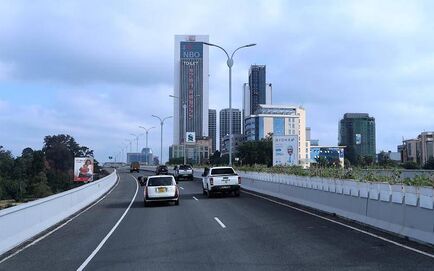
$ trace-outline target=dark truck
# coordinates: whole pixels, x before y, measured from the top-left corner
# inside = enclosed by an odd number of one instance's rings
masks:
[[[138,173],[140,170],[140,166],[139,162],[132,162],[130,166],[130,173],[134,172],[135,171]]]

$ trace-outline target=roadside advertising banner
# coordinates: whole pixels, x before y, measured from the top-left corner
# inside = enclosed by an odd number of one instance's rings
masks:
[[[94,165],[94,161],[92,157],[77,157],[75,158],[74,159],[74,181],[79,182],[89,182],[93,181]]]
[[[273,166],[281,165],[286,166],[298,165],[298,135],[291,135],[279,136],[273,135]]]

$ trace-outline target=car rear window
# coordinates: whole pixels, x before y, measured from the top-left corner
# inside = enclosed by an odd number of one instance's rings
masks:
[[[235,174],[234,170],[231,168],[219,168],[215,169],[212,169],[211,174],[212,175],[228,175]]]
[[[179,168],[183,170],[190,170],[191,168],[191,166],[185,165],[181,165]]]
[[[173,185],[173,182],[172,177],[160,177],[156,178],[150,178],[148,181],[148,186],[168,186]]]

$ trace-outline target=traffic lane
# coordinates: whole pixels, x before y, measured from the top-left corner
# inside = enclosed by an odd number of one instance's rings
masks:
[[[295,210],[242,193],[242,197],[238,198],[230,196],[219,196],[209,199],[201,195],[202,188],[200,182],[184,185],[186,191],[193,190],[197,193],[197,197],[202,203],[203,209],[212,208],[215,215],[227,228],[231,230],[228,241],[249,244],[249,240],[256,238],[262,248],[271,251],[270,255],[261,252],[255,259],[262,257],[273,259],[273,250],[287,250],[288,244],[293,247],[295,257],[289,262],[294,263],[306,253],[316,252],[306,264],[311,267],[311,261],[317,261],[320,266],[327,266],[327,260],[339,262],[344,266],[375,268],[384,269],[395,269],[399,268],[406,269],[415,267],[422,268],[429,268],[434,263],[433,259],[356,231]],[[241,236],[246,235],[243,240],[235,240],[232,236]],[[412,259],[403,261],[407,255],[411,255]],[[269,236],[273,236],[274,241],[270,243]],[[256,232],[257,228],[261,228],[261,233]],[[330,266],[330,268],[339,268],[339,266]],[[368,251],[360,254],[359,250]],[[356,239],[355,243],[347,242]],[[301,266],[306,263],[300,261]],[[345,258],[343,262],[339,257]],[[256,264],[265,263],[260,261]],[[238,233],[231,232],[237,230]]]
[[[347,268],[351,267],[351,269],[363,268],[383,270],[406,270],[413,268],[431,270],[434,263],[433,259],[420,254],[325,220],[243,193],[240,198],[230,197],[220,197],[208,199],[203,196],[198,196],[204,208],[212,208],[215,215],[224,223],[228,230],[223,242],[230,242],[241,245],[241,250],[244,254],[257,255],[251,259],[259,265],[280,262],[291,265],[295,264],[300,268],[330,269]],[[224,257],[223,254],[216,257]],[[279,254],[279,250],[284,252]]]
[[[90,264],[88,270],[123,269],[140,270],[144,269],[155,270],[240,270],[286,270],[290,269],[325,270],[335,269],[404,270],[411,268],[431,270],[432,262],[429,258],[399,248],[379,240],[319,219],[312,216],[243,194],[240,198],[225,197],[209,199],[203,197],[200,182],[178,182],[183,188],[180,206],[171,206],[160,204],[150,208],[142,208],[143,190],[137,198],[132,209],[118,229]],[[227,227],[223,229],[216,221],[217,216]],[[200,200],[195,201],[193,196]]]
[[[192,192],[187,183],[179,182],[180,186],[185,187],[181,192],[180,206],[164,203],[156,203],[149,207],[143,207],[143,188],[140,189],[135,201],[126,217],[100,251],[88,265],[87,270],[215,270],[216,266],[209,254],[208,246],[223,229],[208,214],[204,213],[202,208],[197,208],[198,202],[191,197],[198,195],[196,186]]]
[[[136,189],[136,185],[131,176],[123,172],[119,174],[120,180],[116,188],[103,200],[93,207],[74,219],[63,227],[15,256],[0,264],[0,270],[32,270],[36,269],[45,270],[76,270],[87,257],[110,230],[117,221],[127,207]]]

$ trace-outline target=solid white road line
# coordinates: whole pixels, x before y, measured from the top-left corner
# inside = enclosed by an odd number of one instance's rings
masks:
[[[215,217],[214,218],[219,225],[223,228],[226,228],[226,226],[221,222],[219,218]]]
[[[193,195],[193,199],[197,201],[199,200],[194,196]]]
[[[434,258],[434,254],[431,254],[411,247],[386,238],[357,228],[329,218],[310,212],[290,205],[262,196],[252,193],[243,190],[243,193],[245,193],[277,204],[296,210],[316,217],[336,224],[349,228],[353,230],[370,236],[384,241],[395,245],[409,250],[429,257]]]
[[[111,188],[104,196],[94,203],[85,209],[66,221],[52,230],[48,232],[42,236],[36,239],[29,244],[18,250],[12,254],[0,260],[0,264],[15,256],[26,249],[36,244],[50,235],[60,229],[79,216],[90,209],[103,200],[116,188],[119,183],[119,175],[117,175],[117,181],[114,187]]]
[[[131,175],[135,181],[136,185],[136,190],[134,195],[129,205],[120,218],[110,231],[103,239],[95,249],[89,256],[80,266],[77,270],[80,271],[84,269],[95,256],[102,247],[120,224],[130,209],[137,195],[139,187],[138,182],[138,180],[132,175]]]
[[[184,190],[184,188],[180,186],[178,187],[182,190]]]

